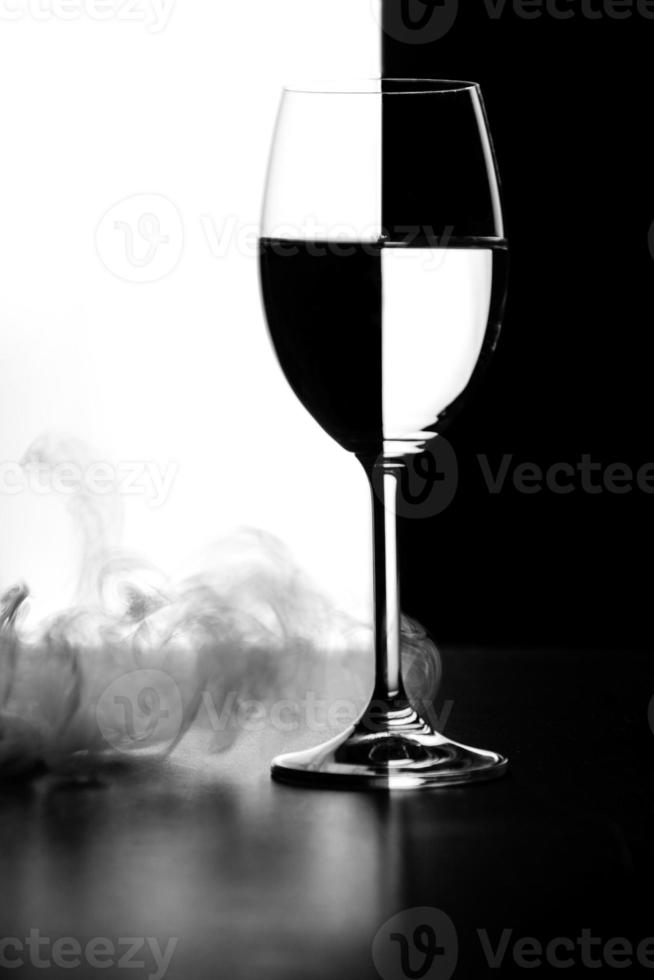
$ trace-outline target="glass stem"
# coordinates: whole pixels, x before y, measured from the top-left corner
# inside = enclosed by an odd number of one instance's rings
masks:
[[[373,701],[386,707],[392,712],[405,710],[408,703],[401,675],[401,616],[396,505],[404,463],[398,459],[390,460],[379,457],[373,461],[361,459],[370,484],[372,501],[373,531],[374,644],[375,650],[375,682]]]

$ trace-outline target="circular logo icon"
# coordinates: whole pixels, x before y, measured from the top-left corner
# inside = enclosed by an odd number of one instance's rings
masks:
[[[182,696],[176,682],[165,672],[149,669],[141,669],[124,675],[113,681],[101,694],[96,707],[96,716],[99,728],[106,741],[117,750],[129,753],[157,748],[163,750],[172,747],[179,735],[183,724],[184,712]]]
[[[452,920],[441,910],[431,907],[418,907],[402,911],[384,923],[373,940],[372,955],[374,965],[382,980],[449,980],[455,971],[458,959],[458,937]]]
[[[385,33],[393,39],[406,44],[425,44],[432,43],[444,37],[452,29],[458,14],[459,0],[381,0],[372,0],[375,17]]]
[[[443,437],[438,437],[421,453],[407,457],[397,477],[398,483],[396,498],[385,492],[383,459],[380,455],[373,472],[373,487],[378,498],[401,518],[422,519],[433,517],[446,510],[452,502],[458,489],[459,475],[458,461],[452,445]]]
[[[119,278],[132,283],[152,283],[169,275],[177,266],[180,260],[184,243],[184,230],[182,218],[177,208],[168,198],[158,194],[137,194],[117,202],[104,215],[96,229],[96,249],[101,261],[110,272]]]

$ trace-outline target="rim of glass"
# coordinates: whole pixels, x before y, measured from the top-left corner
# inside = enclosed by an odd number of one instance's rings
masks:
[[[472,81],[425,78],[408,78],[391,77],[383,78],[312,80],[285,85],[284,92],[289,94],[368,95],[454,94],[479,90],[479,83]],[[386,88],[387,83],[390,87]]]

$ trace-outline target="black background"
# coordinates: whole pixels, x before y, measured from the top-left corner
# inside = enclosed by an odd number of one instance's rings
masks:
[[[604,467],[620,461],[635,469],[654,459],[651,431],[652,278],[654,266],[648,240],[654,214],[651,106],[654,23],[634,12],[629,19],[587,18],[576,0],[562,0],[559,8],[575,11],[573,18],[521,18],[508,2],[501,17],[493,20],[482,0],[460,2],[456,22],[445,36],[431,44],[403,43],[384,37],[385,76],[473,79],[481,83],[502,177],[505,215],[512,256],[510,290],[502,338],[493,363],[478,392],[446,433],[459,458],[460,486],[453,504],[437,518],[402,521],[404,609],[424,621],[438,639],[502,644],[649,648],[650,545],[654,498],[635,488],[629,493],[520,494],[510,481],[498,496],[488,493],[475,456],[487,453],[495,469],[504,453],[545,468],[556,462],[578,463],[584,453]],[[428,166],[415,141],[416,168]]]

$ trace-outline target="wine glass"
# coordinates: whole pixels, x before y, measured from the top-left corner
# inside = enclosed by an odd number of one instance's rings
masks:
[[[496,165],[480,90],[477,83],[416,79],[384,79],[352,83],[322,83],[286,88],[281,102],[268,174],[260,242],[260,277],[270,335],[283,371],[297,396],[323,428],[362,463],[372,489],[374,572],[374,635],[376,678],[371,703],[357,723],[337,738],[310,750],[284,755],[273,761],[272,776],[287,782],[332,786],[396,789],[443,786],[498,777],[508,764],[501,755],[456,744],[432,728],[409,703],[402,680],[400,595],[397,562],[397,503],[402,473],[409,457],[423,452],[438,436],[497,343],[505,296],[507,257]]]

